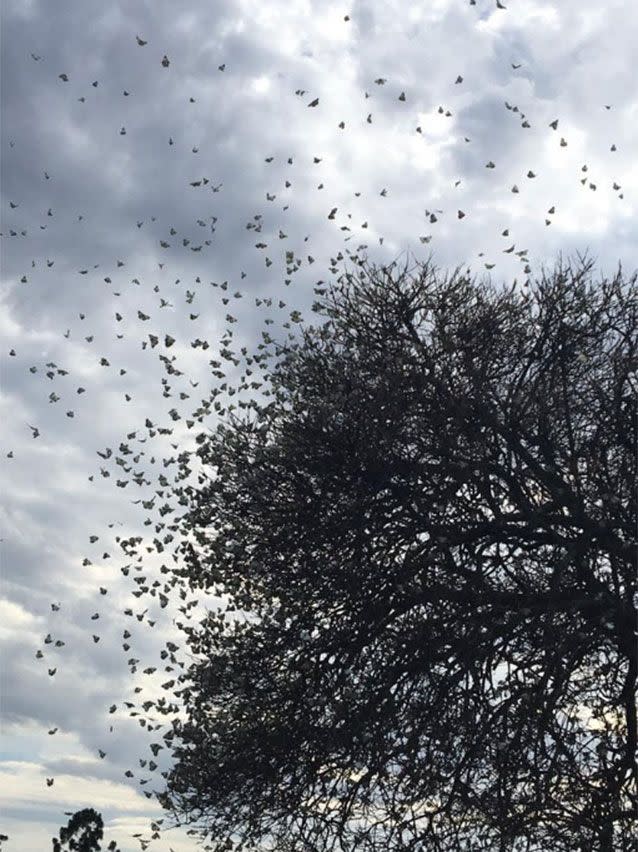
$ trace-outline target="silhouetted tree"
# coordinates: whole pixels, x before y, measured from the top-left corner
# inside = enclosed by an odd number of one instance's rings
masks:
[[[291,850],[630,850],[636,803],[636,396],[638,293],[635,276],[594,281],[591,260],[559,265],[522,288],[500,289],[457,272],[445,277],[430,265],[378,267],[364,263],[318,293],[315,309],[323,321],[272,353],[272,399],[201,437],[202,487],[193,492],[184,573],[192,587],[227,596],[228,605],[187,630],[194,660],[180,686],[188,719],[174,721],[174,765],[162,801],[176,817],[201,830],[215,849],[285,848]]]
[[[53,852],[97,852],[102,848],[100,843],[104,835],[104,824],[101,814],[91,808],[85,808],[74,813],[70,818],[66,827],[60,827],[59,839],[54,837],[52,841],[53,845]],[[119,852],[116,842],[111,840],[107,848],[111,852]]]

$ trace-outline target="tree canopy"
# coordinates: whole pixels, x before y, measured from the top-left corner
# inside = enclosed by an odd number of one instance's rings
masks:
[[[70,852],[99,852],[104,834],[104,823],[101,814],[92,808],[85,808],[71,814],[67,825],[60,828],[59,838],[52,838],[53,852],[62,852],[66,850]],[[111,852],[119,852],[116,842],[112,840],[106,848]]]
[[[636,803],[636,499],[638,292],[635,275],[595,279],[591,260],[579,259],[542,272],[525,287],[503,287],[456,272],[444,275],[429,263],[380,267],[364,262],[317,292],[317,323],[274,351],[270,378],[272,396],[200,438],[201,486],[192,493],[182,571],[189,584],[225,601],[188,632],[192,662],[179,684],[186,717],[174,723],[174,764],[162,801],[178,821],[188,822],[216,849],[359,850],[630,850]]]

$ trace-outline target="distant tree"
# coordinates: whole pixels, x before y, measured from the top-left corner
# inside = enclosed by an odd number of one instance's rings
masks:
[[[582,259],[543,273],[526,287],[503,289],[456,272],[445,277],[430,265],[378,267],[365,263],[318,293],[315,309],[323,321],[272,352],[272,400],[220,425],[212,435],[200,437],[201,487],[192,493],[183,571],[192,587],[228,596],[229,606],[188,629],[192,664],[180,685],[187,718],[174,721],[174,764],[162,802],[179,819],[200,830],[214,849],[359,850],[529,850],[633,850],[636,809],[636,505],[638,314],[636,275],[594,281],[592,261]]]
[[[68,821],[67,826],[60,828],[59,839],[54,837],[52,841],[53,845],[53,852],[97,852],[102,848],[100,843],[104,835],[104,824],[101,814],[91,808],[87,808],[75,812]],[[107,848],[111,852],[119,852],[116,842],[111,840]]]

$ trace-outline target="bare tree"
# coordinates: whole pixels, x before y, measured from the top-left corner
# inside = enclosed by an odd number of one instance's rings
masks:
[[[322,321],[275,351],[270,376],[272,398],[201,438],[202,485],[192,496],[183,573],[192,587],[227,596],[228,605],[188,630],[193,662],[179,685],[188,719],[174,722],[174,765],[162,802],[217,849],[360,850],[630,850],[636,805],[636,499],[638,294],[636,275],[594,280],[592,261],[580,259],[543,273],[525,288],[498,288],[460,273],[444,276],[429,264],[377,267],[364,262],[318,293],[315,309]]]

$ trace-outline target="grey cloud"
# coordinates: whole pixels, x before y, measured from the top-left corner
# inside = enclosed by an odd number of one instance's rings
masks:
[[[470,264],[479,274],[493,260],[495,280],[522,279],[522,264],[502,254],[505,226],[520,249],[528,247],[532,267],[587,246],[608,273],[619,261],[635,266],[635,101],[631,57],[638,18],[619,0],[587,20],[580,2],[531,4],[495,22],[492,5],[425,4],[411,12],[402,4],[355,0],[348,23],[326,2],[312,3],[312,15],[299,14],[294,4],[268,3],[268,15],[246,13],[234,2],[107,4],[74,0],[62,6],[15,0],[2,9],[3,122],[0,201],[4,346],[2,401],[7,423],[1,460],[8,487],[3,522],[3,595],[37,617],[35,626],[63,634],[68,644],[54,654],[60,672],[50,680],[25,636],[8,641],[3,683],[5,713],[15,726],[58,723],[92,754],[105,747],[109,756],[90,771],[125,784],[124,770],[147,746],[139,723],[106,712],[144,679],[127,674],[128,656],[154,666],[177,611],[159,609],[156,600],[131,599],[132,575],[123,578],[114,535],[146,533],[145,513],[130,503],[148,491],[129,484],[124,490],[100,476],[96,448],[117,447],[125,432],[142,428],[145,418],[172,426],[167,409],[175,406],[184,417],[207,393],[214,347],[233,314],[236,346],[258,344],[263,318],[253,299],[269,294],[307,312],[315,280],[331,278],[330,258],[363,242],[380,262],[406,250],[430,253],[440,265]],[[142,350],[148,334],[173,335],[183,378],[170,378],[172,397],[162,397],[162,348]],[[139,466],[158,474],[164,447],[188,434],[182,420],[163,445],[149,439]],[[286,249],[317,258],[283,287]],[[61,816],[43,807],[11,818],[58,828]],[[46,760],[49,771],[82,771],[68,752]],[[159,619],[153,630],[122,613],[128,604]],[[213,280],[245,295],[223,306]],[[572,131],[562,161],[552,151],[564,127]],[[505,99],[529,115],[531,128],[524,131]],[[99,645],[92,644],[90,614],[99,608]],[[585,160],[597,193],[579,183]],[[70,372],[46,379],[48,360]],[[208,352],[190,348],[195,337],[211,339]],[[436,167],[426,165],[439,139],[443,145]],[[133,632],[129,654],[121,650],[123,629]],[[258,93],[252,82],[263,75],[271,87]],[[424,208],[444,210],[430,226]],[[551,204],[558,208],[550,228],[543,221]],[[245,227],[262,215],[260,235]],[[49,605],[57,599],[63,603],[56,621]],[[610,188],[613,180],[624,186],[625,200]],[[42,436],[33,441],[27,423],[39,426]],[[453,112],[451,120],[436,113],[439,103]],[[102,537],[94,548],[87,541],[93,531]],[[422,247],[417,237],[430,233],[433,240]],[[320,97],[318,109],[307,109],[311,97]],[[136,33],[149,41],[142,49],[135,42]],[[205,176],[209,187],[188,185]],[[556,134],[545,125],[560,118]],[[116,519],[125,526],[105,532]],[[529,167],[539,178],[526,182]],[[96,564],[83,568],[85,554]],[[49,404],[51,390],[62,398]]]

